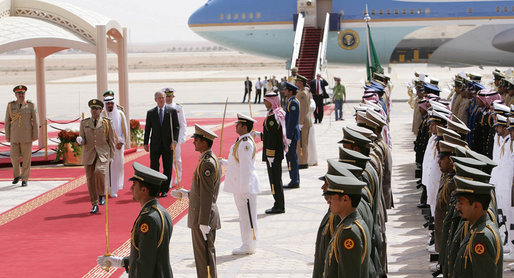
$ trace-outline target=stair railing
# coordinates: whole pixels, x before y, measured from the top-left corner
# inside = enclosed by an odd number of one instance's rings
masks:
[[[316,71],[315,76],[319,73],[326,78],[327,66],[327,61],[326,57],[328,41],[329,25],[330,17],[330,13],[326,13],[325,24],[323,31],[323,37],[319,47],[316,67]]]
[[[302,35],[303,37],[304,21],[304,15],[301,13],[299,13],[298,16],[295,35],[293,47],[293,52],[291,60],[291,68],[296,66],[296,63],[299,57],[301,45]]]

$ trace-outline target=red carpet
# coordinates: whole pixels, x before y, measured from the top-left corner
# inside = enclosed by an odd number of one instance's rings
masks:
[[[89,215],[90,205],[83,167],[49,168],[33,169],[31,176],[49,180],[61,178],[73,177],[73,180],[0,215],[0,237],[3,257],[0,261],[1,277],[81,277],[85,275],[89,277],[107,277],[113,273],[122,274],[122,269],[108,273],[96,268],[96,257],[105,253],[105,207],[101,206],[99,215]],[[125,187],[116,199],[109,199],[110,245],[111,252],[122,256],[119,252],[127,252],[131,228],[140,208],[140,204],[133,201],[130,189],[131,182],[126,181]],[[186,188],[190,187],[193,172],[196,166],[199,155],[194,149],[193,143],[189,140],[182,146],[183,168],[183,178],[182,185]],[[171,197],[158,199],[161,205],[169,210],[176,224],[187,212],[187,200],[177,201]],[[132,176],[132,162],[136,161],[149,166],[149,154],[142,151],[126,155],[125,160],[125,180]],[[223,142],[223,157],[227,157],[230,146],[237,137],[232,123],[234,119],[226,119]],[[200,121],[205,125],[221,123],[219,118]],[[2,169],[0,173],[0,179],[10,174],[10,169]],[[217,155],[219,151],[219,138],[214,144],[212,148]],[[262,124],[262,117],[256,126],[260,131]],[[215,132],[220,135],[220,125]]]

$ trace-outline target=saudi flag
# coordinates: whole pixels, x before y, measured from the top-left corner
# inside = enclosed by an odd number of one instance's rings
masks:
[[[373,42],[370,29],[369,24],[370,23],[366,22],[367,28],[367,43],[368,41],[367,48],[367,78],[369,82],[372,79],[373,73],[384,73],[383,68],[381,67],[379,59],[376,53],[376,51]]]

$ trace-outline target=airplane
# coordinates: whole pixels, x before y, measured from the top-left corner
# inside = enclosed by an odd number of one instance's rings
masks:
[[[380,60],[382,64],[395,63],[424,63],[453,66],[477,65],[514,66],[514,1],[470,0],[370,0],[364,1],[320,0],[209,0],[190,16],[188,23],[191,30],[206,39],[229,48],[248,53],[284,59],[290,66],[295,38],[295,29],[298,22],[299,14],[303,15],[305,27],[323,28],[328,25],[326,60],[332,63],[354,64],[365,63],[367,51],[366,23],[364,19],[366,11],[371,19],[369,23],[373,42]],[[331,16],[326,20],[327,12]]]

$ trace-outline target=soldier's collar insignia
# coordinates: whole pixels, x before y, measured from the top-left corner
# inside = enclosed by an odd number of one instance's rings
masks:
[[[474,248],[473,248],[476,254],[481,255],[485,253],[485,247],[482,243],[478,243],[476,244],[475,244]]]
[[[144,234],[145,234],[149,231],[149,227],[148,224],[143,222],[140,226],[140,231]]]
[[[352,238],[348,238],[344,240],[343,244],[345,249],[347,250],[351,250],[355,247],[355,243],[353,239]]]

